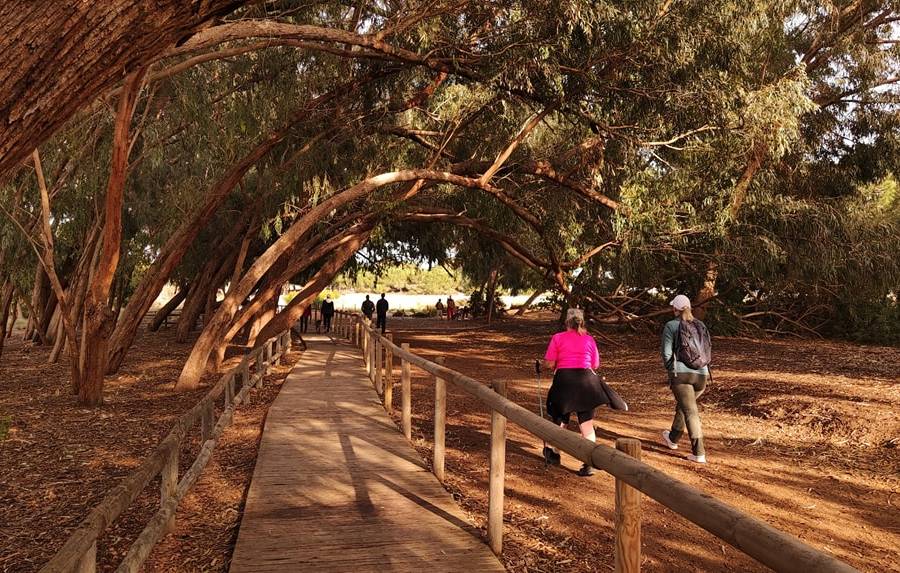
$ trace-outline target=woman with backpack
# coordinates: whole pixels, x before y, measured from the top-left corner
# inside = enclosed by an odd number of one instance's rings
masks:
[[[566,330],[553,336],[546,351],[544,359],[551,370],[555,368],[553,381],[546,400],[547,412],[554,422],[565,428],[572,413],[577,415],[581,436],[596,443],[596,436],[593,423],[594,411],[598,406],[610,403],[610,399],[604,389],[598,376],[594,371],[600,364],[598,349],[594,338],[587,332],[582,311],[575,309],[569,309],[565,323]],[[560,465],[560,455],[556,449],[545,447],[544,452],[545,460],[554,465]],[[594,471],[590,465],[584,464],[577,474],[584,477],[593,475]]]
[[[663,441],[672,450],[678,449],[678,441],[683,434],[686,426],[691,443],[692,453],[686,458],[697,463],[706,463],[701,421],[699,415],[697,401],[704,391],[710,375],[708,366],[711,356],[711,346],[709,333],[705,325],[693,316],[690,301],[685,295],[678,295],[670,303],[676,318],[667,322],[663,329],[661,349],[663,363],[668,373],[668,383],[676,401],[675,416],[670,430],[662,432]]]

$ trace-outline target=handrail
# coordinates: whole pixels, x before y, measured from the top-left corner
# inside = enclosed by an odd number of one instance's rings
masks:
[[[848,573],[859,572],[849,565],[808,545],[799,539],[737,509],[626,454],[602,444],[597,444],[562,428],[511,401],[474,379],[405,350],[380,334],[365,321],[357,319],[358,324],[368,336],[374,336],[380,345],[387,348],[402,359],[437,377],[453,383],[489,407],[526,430],[578,459],[614,476],[763,564],[778,572],[792,573],[798,571]]]
[[[261,382],[272,364],[278,364],[283,355],[290,350],[290,331],[285,331],[244,355],[240,363],[222,376],[203,398],[178,418],[170,432],[133,472],[112,489],[104,498],[82,521],[63,546],[39,572],[46,573],[94,572],[96,568],[96,543],[98,538],[131,504],[157,475],[163,474],[160,508],[134,543],[117,571],[137,571],[159,539],[171,529],[177,504],[193,485],[208,462],[221,434],[230,423],[235,406],[247,399],[250,389]],[[181,442],[198,421],[202,421],[202,447],[191,467],[177,484],[178,458]],[[214,402],[224,394],[224,409],[213,429]],[[236,378],[239,374],[242,381],[240,393],[234,395]],[[256,365],[254,373],[250,375],[250,365],[255,359]],[[173,479],[167,484],[167,475]]]

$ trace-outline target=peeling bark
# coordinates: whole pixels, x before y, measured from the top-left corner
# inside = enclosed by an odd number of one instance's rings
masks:
[[[77,112],[124,78],[127,73],[151,63],[176,44],[202,28],[214,18],[227,14],[244,4],[245,0],[210,0],[204,1],[156,0],[151,6],[140,0],[106,0],[102,2],[37,2],[30,0],[6,0],[0,4],[0,176],[17,166]]]

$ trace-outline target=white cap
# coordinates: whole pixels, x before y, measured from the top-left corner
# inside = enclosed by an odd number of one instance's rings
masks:
[[[689,298],[684,295],[677,295],[669,304],[676,310],[681,311],[692,306]]]
[[[574,308],[568,308],[566,318],[567,321],[572,318],[575,317],[579,318],[583,320],[584,318],[584,312],[582,309]]]

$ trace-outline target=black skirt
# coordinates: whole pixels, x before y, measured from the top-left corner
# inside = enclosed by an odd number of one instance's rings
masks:
[[[547,396],[547,412],[554,421],[567,420],[571,413],[584,412],[590,412],[600,405],[610,404],[610,400],[602,385],[600,378],[590,369],[566,368],[564,369],[557,369]]]

